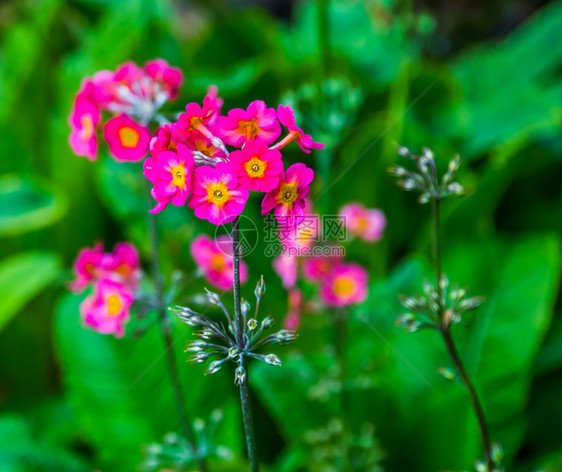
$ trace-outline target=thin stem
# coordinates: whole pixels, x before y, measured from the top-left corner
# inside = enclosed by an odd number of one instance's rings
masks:
[[[259,467],[251,406],[249,392],[249,378],[247,366],[247,359],[242,356],[241,366],[244,370],[245,374],[239,383],[241,404],[248,454],[252,472],[259,472]],[[236,337],[238,348],[243,351],[245,343],[244,339],[243,322],[241,310],[240,279],[240,262],[241,256],[239,234],[239,217],[236,217],[232,224],[233,254],[233,269],[234,275],[233,286],[235,315]]]
[[[444,313],[442,297],[441,280],[441,258],[440,219],[439,208],[440,201],[438,197],[433,197],[432,201],[434,232],[434,253],[437,284],[436,284],[438,296],[438,311],[439,319],[441,323],[440,330],[448,352],[459,375],[468,392],[478,423],[480,435],[489,472],[494,471],[494,464],[492,458],[492,446],[483,408],[475,388],[467,373],[463,363],[459,355],[452,336],[450,323],[444,319]]]
[[[208,472],[204,459],[199,454],[194,432],[186,410],[183,403],[183,396],[179,379],[176,360],[174,355],[171,328],[167,314],[163,294],[163,285],[158,246],[158,234],[156,218],[156,214],[150,214],[149,219],[149,236],[151,248],[151,258],[157,308],[159,323],[165,346],[165,350],[169,374],[174,396],[178,417],[183,434],[187,440],[201,472]]]
[[[494,470],[494,466],[491,455],[492,447],[488,429],[486,423],[484,411],[474,386],[470,379],[460,358],[451,333],[450,324],[441,330],[448,352],[462,380],[468,391],[472,405],[476,415],[478,422],[480,434],[486,458],[487,465],[490,472]]]
[[[336,356],[339,363],[340,372],[339,372],[341,387],[341,412],[344,436],[345,458],[344,470],[349,470],[350,464],[350,451],[348,441],[351,436],[351,427],[349,415],[349,394],[347,386],[348,374],[347,344],[348,338],[348,323],[347,312],[339,311],[335,313],[336,318],[335,329],[335,340]]]

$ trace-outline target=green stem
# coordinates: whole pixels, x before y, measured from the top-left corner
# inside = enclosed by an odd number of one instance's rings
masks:
[[[245,374],[243,378],[239,383],[241,404],[248,454],[252,472],[259,472],[259,467],[251,405],[249,391],[249,376],[247,366],[247,360],[243,356],[241,366],[244,370]],[[240,262],[241,256],[239,234],[239,217],[236,217],[232,224],[233,254],[233,268],[234,276],[233,285],[235,316],[236,337],[238,347],[242,352],[245,348],[243,322],[241,310],[240,279]]]
[[[339,378],[341,385],[341,412],[344,436],[345,460],[344,470],[349,470],[350,466],[350,451],[348,442],[351,437],[351,427],[349,415],[349,404],[350,406],[348,387],[347,389],[348,371],[347,346],[348,336],[348,322],[347,313],[341,311],[335,312],[336,320],[335,327],[336,331],[335,336],[335,342],[336,356],[340,367]]]
[[[155,214],[150,214],[149,219],[149,235],[151,250],[151,259],[157,309],[160,327],[165,346],[165,350],[170,380],[172,387],[180,426],[184,436],[187,440],[201,472],[208,472],[204,459],[199,456],[195,434],[193,429],[183,402],[183,396],[179,379],[176,360],[174,354],[170,320],[167,315],[165,303],[163,295],[163,288],[162,273],[160,264],[157,223]]]
[[[449,355],[463,383],[469,394],[470,400],[477,419],[481,439],[488,469],[490,472],[494,470],[494,464],[492,458],[492,446],[483,408],[475,388],[467,373],[463,363],[459,355],[452,336],[450,322],[444,319],[444,311],[442,301],[442,295],[441,280],[442,276],[441,261],[440,216],[440,198],[432,198],[432,207],[434,230],[434,259],[436,271],[438,302],[438,315],[441,323],[440,330]]]

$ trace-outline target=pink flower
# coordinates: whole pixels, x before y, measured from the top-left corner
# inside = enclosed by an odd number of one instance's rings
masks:
[[[258,138],[262,140],[269,145],[279,137],[281,130],[276,114],[275,109],[271,108],[268,109],[263,101],[258,100],[251,103],[246,110],[240,109],[239,108],[230,110],[227,117],[221,116],[218,121],[219,135],[224,139],[226,143],[236,147],[241,147],[244,142]]]
[[[177,151],[177,143],[172,140],[172,131],[170,125],[166,124],[159,128],[155,136],[150,140],[150,145],[149,145],[151,156],[156,159],[160,153],[166,151]]]
[[[293,110],[288,106],[279,105],[277,112],[277,115],[281,124],[288,128],[289,136],[277,145],[274,148],[283,147],[295,139],[304,153],[310,153],[312,149],[321,149],[325,146],[319,143],[315,143],[310,135],[305,134],[296,124]]]
[[[129,311],[131,305],[133,301],[133,295],[125,286],[118,282],[108,279],[102,279],[96,285],[94,294],[86,298],[81,304],[80,309],[83,321],[86,325],[103,334],[113,334],[117,337],[122,337],[124,334],[124,327],[130,316]]]
[[[302,295],[301,291],[298,289],[291,289],[288,294],[288,312],[283,322],[284,328],[286,329],[295,330],[299,328],[300,324],[301,317]]]
[[[102,269],[108,277],[119,281],[132,290],[136,290],[138,286],[138,282],[140,278],[141,270],[139,256],[137,249],[131,243],[122,242],[115,245],[112,253],[105,254],[102,260]]]
[[[224,157],[225,153],[220,149],[212,145],[211,140],[198,132],[192,133],[187,141],[190,146],[203,154],[208,157],[214,158],[219,157]]]
[[[208,125],[211,126],[215,125],[218,120],[220,114],[220,110],[224,102],[218,95],[218,88],[215,86],[209,86],[208,92],[203,101],[203,109],[210,111],[210,116]]]
[[[236,174],[241,185],[242,185],[250,190],[268,192],[276,188],[279,183],[279,178],[283,171],[282,155],[279,151],[273,150],[269,150],[265,142],[258,140],[252,140],[246,142],[242,150],[238,150],[233,152],[229,155],[230,165]]]
[[[80,292],[101,273],[102,269],[103,253],[103,245],[98,243],[92,248],[85,248],[80,251],[74,263],[73,267],[76,277],[76,279],[70,283],[70,289],[76,292]]]
[[[304,220],[305,197],[309,195],[309,186],[314,177],[314,172],[302,163],[298,163],[289,167],[285,175],[281,174],[279,183],[277,187],[266,194],[262,202],[262,216],[274,209],[275,215],[278,221],[282,223],[294,224],[298,224]]]
[[[193,132],[199,132],[204,131],[203,127],[207,125],[214,116],[215,110],[208,108],[204,105],[203,107],[196,103],[189,103],[186,107],[186,112],[180,114],[177,122],[172,125],[173,135],[176,140],[180,142],[187,141]]]
[[[286,218],[286,221],[281,222],[278,229],[278,236],[281,242],[288,247],[297,249],[303,253],[313,245],[317,241],[321,231],[321,224],[320,217],[313,211],[310,199],[306,198],[305,201],[303,220],[297,225],[291,224],[290,218]]]
[[[321,281],[325,280],[330,272],[342,263],[342,258],[333,256],[311,256],[313,257],[306,258],[303,263],[303,274],[305,278],[311,281]]]
[[[344,218],[344,222],[352,236],[357,236],[369,242],[375,242],[381,239],[386,223],[386,219],[384,213],[377,209],[366,209],[361,203],[351,203],[343,207],[340,211],[340,216]]]
[[[170,99],[174,99],[177,98],[178,91],[183,81],[183,74],[180,69],[172,67],[163,59],[157,59],[146,63],[145,62],[144,69],[146,73],[155,83],[159,84],[160,88],[168,93]]]
[[[69,120],[72,129],[69,142],[72,149],[78,156],[84,156],[93,161],[97,159],[98,142],[96,133],[96,129],[101,117],[100,112],[93,98],[94,86],[90,80],[86,81],[81,90],[76,96],[73,108]]]
[[[109,145],[110,151],[118,161],[139,161],[144,158],[147,152],[150,139],[150,133],[148,129],[137,123],[124,113],[111,119],[105,124],[104,131],[104,136]]]
[[[207,219],[212,223],[218,225],[227,223],[232,221],[236,216],[242,212],[249,197],[249,191],[245,188],[238,186],[238,181],[235,174],[228,164],[222,162],[218,162],[215,168],[208,166],[202,166],[195,169],[192,193],[188,201],[188,207],[194,210],[195,216],[202,219]]]
[[[275,271],[281,279],[283,287],[288,290],[295,286],[297,279],[298,260],[296,256],[292,255],[288,252],[284,252],[273,260],[273,267]]]
[[[145,175],[149,174],[154,187],[151,192],[152,196],[159,203],[149,212],[157,213],[166,208],[169,203],[178,206],[186,205],[185,204],[190,191],[191,181],[194,165],[193,155],[187,146],[178,143],[177,154],[171,151],[165,151],[159,154],[157,160],[150,158],[145,161]]]
[[[191,253],[198,267],[209,282],[214,286],[221,290],[232,290],[233,284],[233,270],[232,239],[228,236],[220,236],[213,240],[204,234],[195,238],[191,245]],[[247,265],[241,260],[240,267],[241,284],[248,280],[248,272]]]
[[[367,298],[367,293],[368,273],[364,268],[356,264],[341,264],[332,269],[323,281],[321,289],[321,297],[324,303],[329,306],[338,307],[361,303]]]

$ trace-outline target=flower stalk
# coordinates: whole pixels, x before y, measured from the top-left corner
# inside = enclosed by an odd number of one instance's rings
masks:
[[[459,355],[451,331],[451,324],[445,315],[445,311],[443,305],[442,288],[441,257],[440,226],[440,197],[432,197],[432,208],[434,231],[434,259],[436,274],[436,288],[438,296],[438,310],[439,318],[441,322],[439,330],[441,334],[449,355],[456,369],[461,380],[469,394],[470,400],[478,422],[480,436],[485,456],[485,460],[489,471],[495,470],[493,456],[492,446],[483,408],[480,399]]]
[[[398,154],[414,162],[417,169],[412,171],[400,166],[391,167],[390,173],[399,178],[398,185],[407,191],[416,191],[420,193],[418,201],[422,204],[431,203],[433,230],[433,250],[436,280],[435,287],[429,282],[424,283],[424,294],[413,297],[402,295],[400,299],[402,305],[411,312],[399,315],[397,322],[411,332],[423,329],[433,329],[440,332],[448,353],[461,381],[467,390],[478,424],[485,460],[477,464],[478,470],[493,472],[501,470],[501,449],[491,442],[482,404],[474,385],[467,373],[459,354],[452,335],[452,326],[461,322],[464,314],[474,310],[482,304],[483,297],[467,298],[467,291],[456,286],[449,287],[449,280],[442,272],[440,223],[440,204],[444,197],[460,196],[466,193],[466,189],[453,179],[460,165],[460,159],[457,155],[449,164],[446,172],[440,180],[436,168],[433,152],[425,147],[421,155],[413,155],[406,147],[398,146]]]
[[[243,374],[238,376],[243,420],[248,454],[252,472],[259,472],[259,464],[258,460],[252,412],[249,391],[249,377],[247,373],[247,360],[243,354],[240,354],[240,370]],[[241,306],[240,283],[240,261],[241,257],[239,231],[239,217],[236,217],[232,223],[233,257],[233,269],[234,275],[233,286],[235,317],[236,339],[238,348],[241,353],[245,350],[244,331],[244,323]]]
[[[181,430],[186,439],[201,472],[207,472],[208,469],[204,460],[199,454],[194,432],[185,407],[183,401],[183,395],[179,379],[176,360],[174,355],[170,320],[168,317],[164,300],[162,275],[158,247],[158,231],[156,218],[156,214],[149,214],[149,236],[151,251],[151,259],[155,293],[155,300],[157,308],[159,324],[164,343],[170,381],[173,391],[176,408]]]

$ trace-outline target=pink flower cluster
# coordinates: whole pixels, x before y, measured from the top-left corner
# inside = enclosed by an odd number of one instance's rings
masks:
[[[124,335],[125,325],[129,319],[129,310],[134,298],[133,294],[137,290],[141,272],[138,253],[135,247],[128,243],[117,243],[111,253],[104,253],[102,244],[96,244],[94,248],[82,249],[74,263],[75,280],[71,282],[70,287],[74,292],[79,292],[93,284],[93,293],[82,302],[80,310],[83,321],[86,325],[103,334],[114,334],[117,338]]]
[[[151,157],[145,161],[144,174],[153,184],[152,195],[157,202],[152,212],[159,212],[171,204],[181,206],[187,203],[198,218],[205,219],[216,225],[228,223],[242,212],[249,197],[249,191],[265,193],[262,204],[262,215],[273,211],[278,219],[289,218],[295,224],[303,220],[305,200],[315,173],[302,163],[292,165],[285,171],[280,149],[295,140],[305,152],[323,147],[296,126],[292,110],[288,107],[268,108],[264,102],[259,100],[250,103],[247,109],[232,109],[225,115],[221,115],[222,100],[218,98],[216,88],[212,87],[201,105],[194,103],[187,104],[185,113],[180,114],[176,122],[161,128],[150,144]],[[274,144],[281,134],[281,123],[287,127],[288,133],[286,137]],[[225,144],[239,148],[229,153]]]
[[[217,288],[225,291],[232,290],[234,277],[233,266],[232,239],[228,236],[219,236],[214,240],[204,234],[195,238],[191,244],[191,253],[197,265],[199,270],[212,285]],[[248,280],[248,271],[247,266],[244,261],[240,262],[240,278],[242,284]]]
[[[72,149],[78,155],[87,157],[91,160],[97,160],[98,146],[97,129],[102,117],[102,110],[113,115],[105,124],[103,129],[104,139],[108,143],[111,154],[119,161],[139,161],[145,157],[148,151],[150,135],[147,125],[159,108],[168,101],[176,98],[184,76],[179,69],[171,67],[161,58],[146,63],[142,69],[132,62],[128,62],[120,66],[114,71],[103,70],[84,80],[76,97],[69,119],[71,130],[69,141]]]
[[[360,238],[368,242],[378,242],[382,237],[383,232],[386,226],[386,219],[384,213],[377,209],[367,209],[360,203],[351,203],[344,206],[340,211],[340,215],[344,220],[349,233],[351,236]]]

